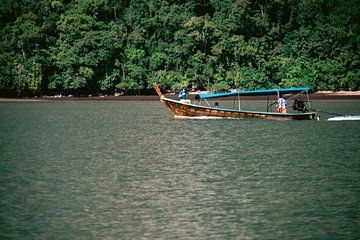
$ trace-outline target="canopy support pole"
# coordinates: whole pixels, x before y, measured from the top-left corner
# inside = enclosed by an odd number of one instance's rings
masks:
[[[210,108],[211,106],[207,100],[206,98],[205,101]]]
[[[307,100],[308,104],[310,110],[311,108],[309,97],[308,90],[306,90],[306,91]]]

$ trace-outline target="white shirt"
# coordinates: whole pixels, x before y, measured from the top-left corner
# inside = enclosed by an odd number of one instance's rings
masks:
[[[278,107],[281,108],[286,108],[286,100],[283,98],[279,98],[278,101]]]

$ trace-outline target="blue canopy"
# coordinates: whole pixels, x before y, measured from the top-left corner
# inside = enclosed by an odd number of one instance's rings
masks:
[[[254,90],[235,92],[216,93],[212,94],[199,94],[195,96],[195,99],[203,99],[216,98],[220,98],[234,96],[265,96],[269,95],[288,94],[294,94],[310,90],[310,88],[306,87],[302,87],[304,88],[284,88],[280,89],[260,90]]]

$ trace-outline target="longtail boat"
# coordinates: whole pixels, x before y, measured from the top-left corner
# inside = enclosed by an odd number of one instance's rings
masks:
[[[306,87],[302,88],[288,88],[265,90],[257,90],[243,91],[219,93],[207,94],[197,94],[193,102],[188,99],[184,101],[168,98],[164,96],[156,82],[153,86],[160,98],[160,101],[165,104],[172,114],[175,119],[209,119],[228,118],[232,119],[247,118],[272,119],[275,120],[310,120],[317,119],[317,112],[313,111],[309,111],[310,107],[310,103],[308,93],[310,89]],[[240,102],[241,96],[268,96],[267,101],[267,111],[243,110],[240,106]],[[282,113],[270,111],[271,106],[277,103],[270,99],[270,96],[278,96],[281,94],[288,94],[287,100],[294,99],[293,112]],[[219,107],[218,104],[213,105],[209,104],[208,99],[213,99],[228,98],[233,97],[237,99],[239,103],[237,109],[224,107]],[[306,100],[302,100],[299,96],[303,95],[306,92]],[[306,101],[309,107],[304,106]],[[207,104],[203,106],[202,101]]]

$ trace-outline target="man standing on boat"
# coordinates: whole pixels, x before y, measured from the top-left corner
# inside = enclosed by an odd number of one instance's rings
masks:
[[[277,96],[279,96],[278,101],[278,103],[276,111],[280,113],[287,113],[286,106],[286,100],[282,97],[281,93]]]

